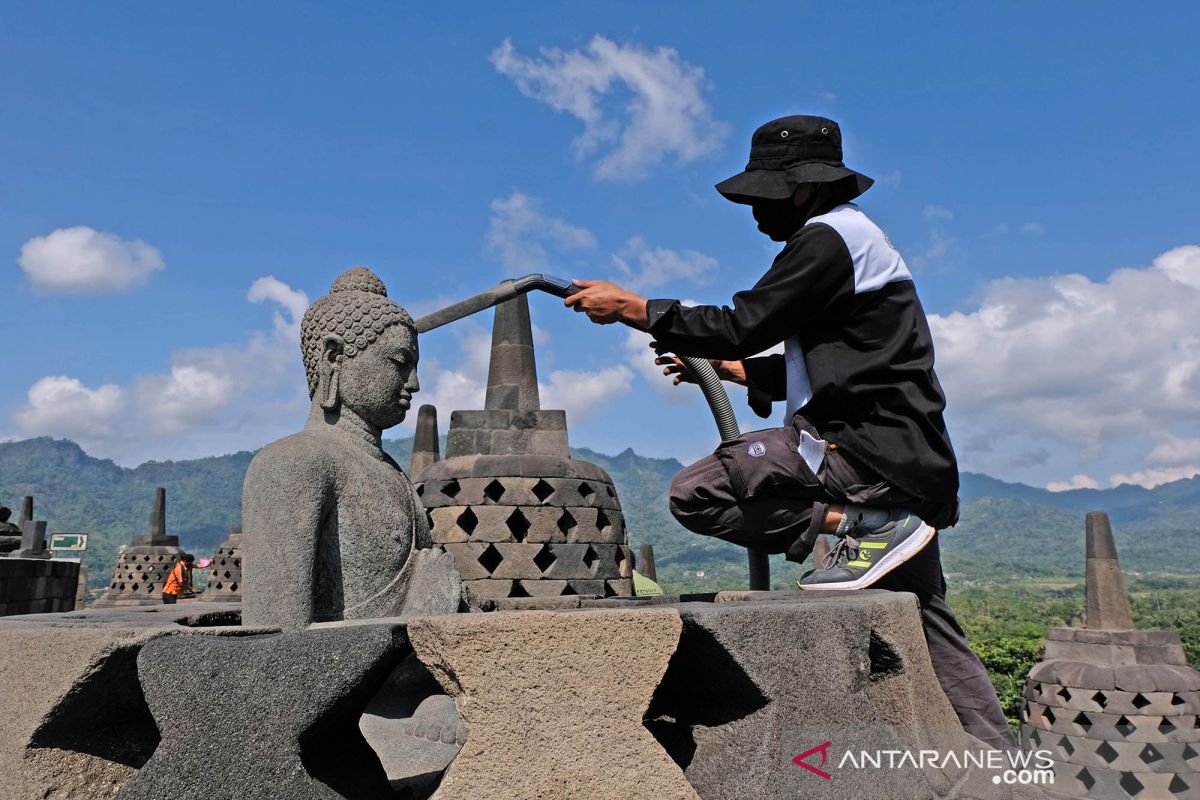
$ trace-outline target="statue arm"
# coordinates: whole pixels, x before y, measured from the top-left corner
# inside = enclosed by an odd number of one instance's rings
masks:
[[[243,537],[246,555],[244,566],[243,624],[290,628],[304,627],[313,621],[315,589],[314,580],[320,529],[329,511],[327,504],[332,503],[331,477],[317,466],[299,442],[290,443],[285,440],[263,450],[250,464],[243,488]]]

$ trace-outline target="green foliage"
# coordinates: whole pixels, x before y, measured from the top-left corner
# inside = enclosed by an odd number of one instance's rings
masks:
[[[220,457],[178,462],[150,462],[133,469],[121,468],[111,461],[92,458],[70,440],[36,439],[0,444],[0,501],[18,511],[21,496],[31,494],[35,500],[35,518],[48,520],[48,532],[85,532],[91,535],[83,561],[89,569],[89,585],[93,588],[106,585],[111,578],[118,547],[145,532],[156,486],[167,487],[168,533],[179,536],[182,547],[203,555],[211,552],[241,520],[241,484],[252,453],[244,452]]]
[[[974,586],[951,591],[948,600],[965,632],[972,648],[987,668],[1010,723],[1017,723],[1022,700],[1021,695],[1028,670],[1042,658],[1046,630],[1051,627],[1081,625],[1086,612],[1086,600],[1083,581],[1075,578],[1026,580],[997,585]],[[1180,634],[1190,664],[1200,666],[1200,590],[1191,577],[1154,576],[1147,578],[1132,578],[1127,585],[1136,624],[1143,629],[1173,630]]]

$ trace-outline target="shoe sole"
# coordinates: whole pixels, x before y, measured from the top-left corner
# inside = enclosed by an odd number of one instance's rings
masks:
[[[803,590],[854,590],[869,587],[914,556],[932,541],[938,531],[922,521],[921,527],[897,547],[887,552],[879,562],[860,577],[852,581],[846,581],[806,585],[800,584]]]

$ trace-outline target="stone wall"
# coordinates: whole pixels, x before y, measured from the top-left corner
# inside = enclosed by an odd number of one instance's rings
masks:
[[[74,561],[43,559],[0,558],[0,616],[23,614],[72,611],[75,607],[79,582],[80,563]]]
[[[383,798],[546,800],[704,800],[805,798],[1007,800],[1045,798],[1037,788],[999,786],[992,770],[947,763],[889,769],[845,766],[845,755],[867,751],[960,753],[985,748],[963,731],[932,670],[913,595],[870,590],[844,593],[739,593],[700,603],[672,599],[505,598],[496,604],[561,610],[498,611],[333,622],[283,634],[238,625],[237,604],[215,602],[0,619],[0,800],[218,800],[373,800]],[[382,695],[404,702],[376,704]]]

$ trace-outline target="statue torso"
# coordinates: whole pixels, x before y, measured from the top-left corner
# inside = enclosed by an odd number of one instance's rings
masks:
[[[415,548],[429,545],[428,519],[408,477],[381,449],[374,453],[336,433],[305,433],[337,456],[331,460],[333,490],[324,514],[318,536],[318,568],[315,577],[317,595],[316,620],[367,618],[398,614],[406,593],[407,575],[402,575]]]

